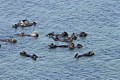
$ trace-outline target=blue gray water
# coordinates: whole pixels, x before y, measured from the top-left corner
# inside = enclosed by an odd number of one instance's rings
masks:
[[[0,38],[6,39],[9,38],[15,38],[19,41],[15,44],[13,44],[4,42],[0,42],[2,46],[0,49],[0,80],[120,80],[120,0],[0,0]],[[68,49],[49,49],[47,45],[52,42],[56,44],[65,44],[67,43],[55,42],[44,35],[50,32],[60,33],[66,30],[70,35],[72,32],[77,33],[84,31],[88,33],[88,36],[84,39],[79,38],[77,41],[74,41],[75,44],[79,43],[83,44],[84,48],[71,51]],[[38,23],[36,27],[21,28],[15,29],[10,26],[20,20],[27,19],[31,21],[35,21]],[[38,32],[41,35],[37,39],[29,37],[19,37],[12,35],[21,32],[30,33],[34,31]],[[30,54],[34,53],[44,58],[38,58],[37,61],[33,61],[31,58],[20,57],[19,52],[23,50]],[[91,57],[85,57],[78,59],[73,58],[76,53],[82,54],[87,52],[92,51],[96,52],[96,55]]]

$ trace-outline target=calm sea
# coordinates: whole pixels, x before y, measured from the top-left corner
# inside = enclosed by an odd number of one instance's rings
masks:
[[[120,80],[120,0],[0,0],[0,39],[16,38],[18,40],[16,44],[1,42],[0,43],[2,46],[0,49],[0,80]],[[61,33],[65,31],[68,32],[70,36],[73,32],[75,33],[79,33],[83,31],[87,32],[89,35],[85,38],[78,38],[74,43],[76,44],[81,43],[84,47],[81,49],[70,50],[66,48],[66,49],[63,48],[49,49],[48,44],[53,43],[59,45],[68,43],[56,42],[49,38],[44,36],[50,32]],[[12,28],[12,25],[23,19],[27,19],[31,22],[32,21],[36,21],[38,25],[25,28],[20,28],[16,29]],[[37,38],[27,37],[23,37],[13,36],[17,33],[24,32],[29,34],[34,31],[38,32],[40,36]],[[20,51],[25,51],[30,54],[35,54],[42,57],[37,59],[37,61],[34,61],[30,58],[21,57],[19,54]],[[77,53],[82,54],[89,51],[93,51],[96,53],[95,56],[89,57],[83,57],[79,59],[74,59],[74,55]]]

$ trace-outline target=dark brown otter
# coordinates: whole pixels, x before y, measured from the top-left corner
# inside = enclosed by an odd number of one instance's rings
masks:
[[[27,54],[25,51],[24,51],[20,52],[20,54],[21,56],[30,57],[34,60],[35,60],[39,57],[38,56],[34,54],[32,55]]]
[[[36,25],[36,21],[35,23],[34,21],[30,23],[27,19],[19,21],[17,24],[12,25],[12,27],[16,28],[20,27],[24,27],[35,26]]]
[[[58,48],[56,47],[62,48],[66,48],[70,45],[56,45],[52,43],[49,45],[47,45],[51,48]]]
[[[79,55],[77,52],[74,57],[74,58],[78,58],[82,57],[86,56],[84,57],[89,57],[95,55],[95,53],[91,51],[90,52],[83,54]]]
[[[23,31],[22,33],[16,34],[15,35],[23,37],[26,36],[34,37],[38,37],[40,35],[36,32],[32,32],[31,34],[25,34]]]
[[[0,41],[5,42],[16,43],[18,41],[14,38],[10,39],[0,39]]]
[[[81,37],[86,37],[87,35],[87,33],[83,32],[82,32],[78,35]]]

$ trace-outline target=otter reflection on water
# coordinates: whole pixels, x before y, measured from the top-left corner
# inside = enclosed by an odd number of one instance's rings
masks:
[[[89,52],[84,54],[79,55],[77,52],[74,57],[74,58],[87,57],[89,57],[94,55],[96,54],[92,51]]]
[[[30,57],[34,60],[35,60],[39,57],[38,56],[34,54],[32,55],[28,54],[24,51],[20,52],[20,54],[21,56]]]
[[[12,27],[16,28],[20,27],[24,27],[35,26],[36,24],[37,23],[33,21],[31,24],[27,19],[19,21],[17,24],[12,25]]]
[[[16,34],[15,35],[23,37],[25,36],[34,37],[38,37],[40,35],[36,32],[32,32],[31,34],[25,34],[23,31],[22,33]]]
[[[1,42],[5,42],[16,43],[18,41],[14,38],[10,39],[0,39]]]

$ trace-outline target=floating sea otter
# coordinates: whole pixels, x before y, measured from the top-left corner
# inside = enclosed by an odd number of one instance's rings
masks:
[[[72,37],[66,37],[62,38],[58,36],[52,36],[52,39],[55,41],[68,42],[69,43],[73,42],[74,38]]]
[[[62,37],[68,37],[68,33],[67,32],[63,32],[60,34],[56,34],[53,32],[48,34],[45,36],[51,37],[55,36]]]
[[[74,44],[75,43],[71,43],[68,45],[56,45],[52,43],[49,45],[47,45],[51,48],[59,48],[57,47],[62,48],[67,48],[72,49],[77,48],[81,48],[84,47],[80,44],[77,44],[76,48]]]
[[[74,32],[71,36],[71,37],[73,40],[77,40],[77,37],[75,33]]]
[[[70,49],[81,48],[84,46],[81,44],[77,44],[77,45],[76,47],[74,43],[70,43],[69,48]]]
[[[26,36],[34,37],[38,37],[40,35],[36,32],[32,32],[31,34],[25,34],[23,31],[22,33],[16,34],[15,35],[23,37]]]
[[[90,52],[83,54],[79,55],[77,52],[74,57],[74,58],[78,58],[86,56],[85,57],[93,56],[95,53],[91,51]]]
[[[21,56],[30,57],[34,60],[35,60],[39,57],[38,56],[34,54],[32,55],[27,54],[25,51],[24,51],[20,52],[20,54]]]
[[[5,42],[16,43],[18,41],[14,38],[10,39],[0,39],[0,41]]]
[[[66,48],[70,46],[68,45],[59,45],[59,46],[52,43],[49,45],[47,45],[51,48],[55,48],[59,47],[62,48]]]
[[[37,23],[33,21],[31,24],[27,19],[19,21],[17,24],[12,25],[12,27],[16,28],[20,27],[24,27],[35,26],[36,24]]]
[[[76,36],[82,37],[86,37],[87,35],[87,33],[85,32],[82,32]]]

